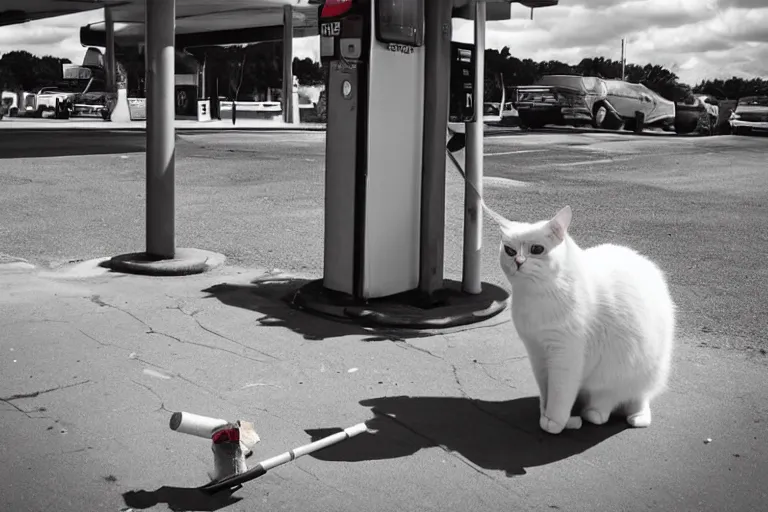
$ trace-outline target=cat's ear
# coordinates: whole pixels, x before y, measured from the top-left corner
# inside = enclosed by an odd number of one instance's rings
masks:
[[[554,234],[561,240],[564,239],[572,218],[572,211],[570,206],[564,206],[549,222],[549,226]]]

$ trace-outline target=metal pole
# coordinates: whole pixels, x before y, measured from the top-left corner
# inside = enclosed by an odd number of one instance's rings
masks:
[[[201,68],[201,78],[200,80],[201,84],[201,88],[199,96],[200,99],[206,99],[207,85],[207,75],[206,71],[207,59],[207,51],[204,55],[203,62]]]
[[[293,54],[293,30],[292,7],[286,4],[283,8],[283,76],[282,80],[283,114],[283,119],[285,123],[294,123],[292,103],[293,99],[293,74],[292,70]]]
[[[116,92],[116,68],[115,49],[114,26],[111,7],[106,6],[104,10],[105,36],[106,36],[105,61],[107,85],[107,92],[112,93]]]
[[[484,1],[477,0],[475,4],[475,20],[474,33],[475,53],[474,120],[466,124],[466,149],[465,170],[467,183],[465,185],[465,205],[462,290],[467,293],[478,294],[482,291],[480,274],[481,266],[482,232],[482,212],[480,200],[477,194],[482,194],[483,150],[484,125],[483,118],[485,62],[484,64],[485,41],[486,5]]]
[[[626,61],[625,56],[625,40],[626,39],[622,38],[621,43],[621,65],[622,63],[621,80],[624,81],[625,79],[625,65]]]
[[[425,297],[430,297],[437,291],[443,288],[444,268],[444,245],[445,223],[446,163],[445,149],[446,143],[446,129],[449,113],[450,77],[450,59],[452,32],[452,3],[441,0],[426,0],[425,5],[425,68],[424,101],[423,158],[422,170],[419,292]]]
[[[147,112],[146,135],[147,140],[146,159],[146,251],[148,255],[168,259],[175,257],[175,194],[174,190],[175,154],[175,98],[174,89],[175,57],[174,53],[175,25],[175,0],[145,0],[147,72]]]

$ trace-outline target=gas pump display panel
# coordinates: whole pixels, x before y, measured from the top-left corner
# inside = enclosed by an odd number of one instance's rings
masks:
[[[377,0],[376,5],[376,37],[380,42],[401,44],[416,47],[423,46],[424,28],[424,0]]]

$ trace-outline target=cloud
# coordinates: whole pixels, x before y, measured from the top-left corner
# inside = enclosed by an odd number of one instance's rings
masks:
[[[643,65],[649,63],[664,65],[676,72],[687,83],[696,83],[703,79],[735,76],[752,77],[757,76],[768,77],[768,0],[560,0],[559,6],[535,10],[534,20],[530,20],[530,10],[518,4],[511,5],[512,19],[501,22],[489,22],[486,30],[487,46],[492,49],[508,46],[515,57],[539,60],[556,60],[575,63],[586,57],[601,56],[618,60],[621,54],[621,38],[627,39],[627,62]],[[0,27],[0,53],[21,48],[37,54],[51,54],[80,62],[85,51],[79,43],[79,26],[103,20],[103,11],[98,10],[76,15],[71,15],[9,27]],[[319,59],[318,37],[294,39],[295,56]],[[473,22],[454,19],[454,40],[468,42],[473,40]]]
[[[67,58],[76,63],[81,63],[86,50],[80,45],[79,34],[80,27],[92,23],[103,20],[103,10],[99,9],[82,13],[51,18],[15,25],[0,27],[0,54],[15,50],[25,50],[38,56],[51,55],[56,57]]]
[[[744,9],[752,9],[761,8],[766,6],[765,0],[719,0],[719,4],[722,8],[726,8],[730,7]]]

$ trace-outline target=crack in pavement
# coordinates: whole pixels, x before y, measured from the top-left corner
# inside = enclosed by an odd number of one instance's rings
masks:
[[[17,411],[23,414],[29,419],[54,419],[48,416],[31,416],[32,413],[38,412],[42,412],[46,409],[42,408],[34,410],[25,410],[13,403],[13,401],[23,399],[34,398],[40,395],[69,388],[86,384],[92,381],[89,380],[79,382],[75,383],[29,393],[17,394],[7,397],[0,398],[0,401],[12,407]]]
[[[4,397],[0,398],[0,402],[1,401],[8,403],[11,401],[16,400],[36,397],[42,394],[50,393],[50,392],[62,390],[86,384],[91,382],[90,380],[86,380],[66,385],[59,386],[52,388],[42,390],[29,393],[21,394],[16,394],[8,397]]]
[[[246,354],[241,354],[225,348],[212,346],[206,344],[182,339],[178,337],[164,332],[158,331],[148,326],[149,330],[146,334],[157,334],[174,340],[182,344],[189,344],[212,350],[225,352],[241,358],[256,362],[267,364],[267,362],[263,360],[245,355]]]
[[[508,489],[504,486],[493,476],[466,459],[461,455],[451,450],[446,446],[440,443],[427,435],[420,432],[406,423],[398,419],[393,415],[383,412],[374,407],[371,411],[380,416],[386,417],[391,421],[430,443],[433,446],[439,448],[449,455],[481,475],[488,478],[507,491]]]
[[[128,310],[103,301],[99,295],[91,295],[90,301],[100,306],[115,309],[131,317],[148,329],[147,334],[157,334],[174,340],[180,343],[193,345],[212,350],[225,352],[235,356],[255,362],[266,364],[268,363],[263,360],[238,353],[222,347],[218,347],[202,343],[185,340],[161,331],[157,331],[149,324]]]
[[[459,388],[459,391],[463,397],[469,401],[470,405],[482,413],[489,416],[511,428],[531,435],[536,435],[536,432],[522,428],[515,424],[511,423],[504,418],[495,414],[494,413],[483,408],[478,402],[478,401],[470,397],[464,390],[458,375],[458,370],[455,364],[451,364],[453,372],[454,379]],[[511,388],[508,384],[507,386]]]
[[[154,391],[151,387],[145,384],[139,382],[135,380],[131,379],[131,382],[149,391],[153,395],[157,398],[160,403],[160,407],[152,412],[164,411],[172,413],[174,412],[169,410],[165,408],[163,399],[159,395],[158,393]]]
[[[463,388],[463,384],[462,384],[458,375],[458,370],[455,364],[451,364],[452,371],[455,383],[457,384],[459,391],[464,398],[469,398],[469,397]]]
[[[129,359],[135,360],[140,362],[146,365],[163,370],[167,372],[172,373],[171,371],[164,367],[148,361],[137,356],[135,352],[131,349],[122,346],[117,344],[107,343],[102,341],[80,329],[77,330],[86,337],[99,344],[100,345],[119,349],[129,353]]]
[[[488,378],[505,386],[511,389],[516,389],[516,387],[511,385],[505,380],[502,378],[498,378],[494,376],[490,373],[486,367],[486,365],[500,365],[505,363],[503,362],[522,360],[527,358],[527,356],[520,356],[518,357],[510,358],[504,361],[496,363],[483,363],[473,359],[473,363],[479,366],[480,368]]]
[[[428,355],[432,357],[440,360],[444,360],[444,358],[428,350],[414,345],[403,339],[393,340],[392,341],[397,347],[408,350],[412,350],[420,352]]]
[[[242,347],[278,361],[282,361],[283,360],[266,352],[265,352],[252,347],[244,343],[239,342],[212,329],[202,324],[202,322],[195,316],[203,310],[196,310],[191,313],[186,312],[180,305],[169,309],[177,309],[183,314],[193,319],[201,329],[220,338]]]
[[[117,344],[104,342],[82,330],[78,328],[77,330],[83,335],[93,341],[102,346],[107,347],[117,348],[126,351],[131,352],[131,350],[127,348]]]
[[[505,324],[511,322],[511,317],[506,319],[492,323],[482,324],[478,325],[474,325],[467,327],[461,328],[457,328],[441,335],[447,339],[453,337],[456,335],[471,331],[475,331],[494,328]]]

